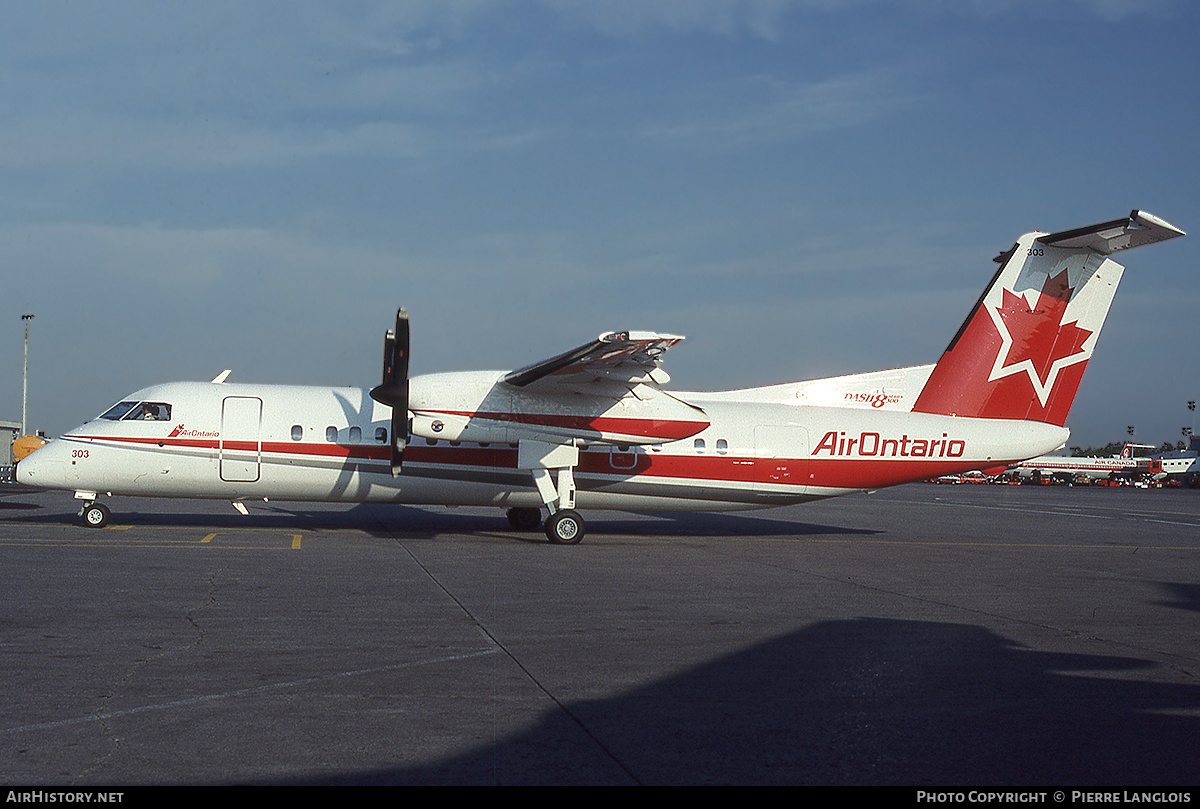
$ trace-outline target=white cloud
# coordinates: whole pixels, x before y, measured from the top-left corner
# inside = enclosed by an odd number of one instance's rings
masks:
[[[694,107],[708,111],[704,117],[647,127],[643,132],[646,137],[682,141],[706,140],[729,143],[780,142],[810,134],[858,126],[884,118],[896,112],[922,103],[920,95],[902,87],[901,70],[867,71],[812,81],[797,81],[759,75],[708,88],[708,103]]]
[[[292,127],[236,120],[149,119],[133,116],[121,118],[63,111],[36,118],[10,120],[0,131],[0,166],[24,171],[35,169],[106,171],[137,169],[163,169],[179,171],[246,166],[271,166],[329,157],[361,157],[385,159],[411,159],[428,153],[434,140],[417,125],[395,122],[371,122]]]
[[[727,36],[746,34],[768,40],[778,39],[782,16],[798,8],[828,7],[832,3],[818,0],[680,0],[658,0],[652,3],[641,0],[611,0],[599,3],[586,0],[544,0],[544,4],[562,17],[587,25],[606,35],[621,37],[642,36],[657,30],[683,33],[700,31]]]

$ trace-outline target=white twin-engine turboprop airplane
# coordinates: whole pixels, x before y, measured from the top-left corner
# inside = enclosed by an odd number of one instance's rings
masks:
[[[534,529],[547,509],[546,534],[554,544],[580,542],[586,527],[576,509],[717,511],[780,506],[971,470],[997,468],[1044,454],[1066,444],[1065,420],[1124,268],[1107,257],[1118,251],[1183,235],[1182,231],[1149,214],[1134,211],[1127,218],[1057,234],[1028,233],[996,259],[1000,268],[937,364],[725,392],[666,392],[660,355],[684,338],[647,332],[612,332],[571,351],[520,370],[429,374],[408,379],[409,325],[403,309],[385,339],[383,382],[373,390],[224,383],[224,374],[210,383],[175,383],[146,388],[20,461],[16,475],[24,484],[75,491],[85,523],[103,527],[111,516],[96,494],[229,499],[245,514],[244,501],[256,499],[494,506],[505,508],[514,529]]]

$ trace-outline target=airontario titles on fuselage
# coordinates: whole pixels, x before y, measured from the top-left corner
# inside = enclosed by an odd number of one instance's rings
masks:
[[[965,440],[950,438],[946,432],[936,438],[915,438],[903,433],[898,437],[885,437],[880,432],[866,431],[848,437],[846,431],[831,431],[825,433],[812,451],[811,456],[826,454],[830,457],[903,457],[956,458],[963,457],[965,452]]]

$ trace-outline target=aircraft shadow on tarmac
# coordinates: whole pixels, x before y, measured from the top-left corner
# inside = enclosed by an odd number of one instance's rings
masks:
[[[1167,583],[1163,582],[1159,585],[1175,596],[1174,600],[1157,602],[1159,605],[1196,612],[1200,612],[1200,584]]]
[[[785,521],[738,513],[704,513],[668,512],[639,515],[617,512],[598,511],[589,514],[589,538],[583,542],[596,542],[600,536],[649,537],[695,537],[754,536],[773,537],[844,534],[876,534],[875,530]],[[372,504],[353,507],[347,514],[360,519],[364,526],[374,521],[376,531],[396,538],[428,538],[448,534],[473,534],[506,535],[537,542],[546,542],[539,530],[523,533],[513,531],[500,511],[495,516],[431,511],[400,506],[383,506]]]
[[[154,503],[151,511],[125,510],[120,499],[109,502],[113,509],[112,524],[142,527],[184,527],[236,529],[358,530],[373,536],[397,539],[421,539],[453,534],[504,536],[518,541],[547,542],[540,530],[524,533],[513,530],[499,508],[494,515],[460,512],[453,510],[436,511],[391,504],[360,504],[344,509],[306,509],[303,504],[247,502],[249,513],[246,517],[234,511],[163,511],[166,500]],[[589,514],[591,541],[601,534],[634,537],[672,537],[870,535],[881,533],[875,530],[793,522],[738,513],[706,513],[668,512],[648,514],[642,520],[622,512],[597,511]],[[4,515],[23,522],[53,525],[80,525],[77,513],[28,502],[0,501],[0,506],[9,513]]]
[[[823,622],[613,698],[567,704],[543,716],[525,732],[427,766],[299,777],[286,783],[329,784],[773,784],[1030,785],[1195,785],[1200,779],[1195,740],[1200,732],[1200,685],[1159,683],[1129,674],[1156,664],[1135,658],[1033,651],[979,626],[868,618]]]
[[[16,502],[5,500],[0,500],[0,511],[8,511],[31,510],[43,508],[40,505],[23,502]]]

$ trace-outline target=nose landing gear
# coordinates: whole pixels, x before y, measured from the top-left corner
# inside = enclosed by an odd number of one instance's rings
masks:
[[[82,519],[85,526],[96,528],[103,528],[108,524],[111,518],[111,513],[110,509],[101,503],[92,502],[84,505],[78,514]]]

